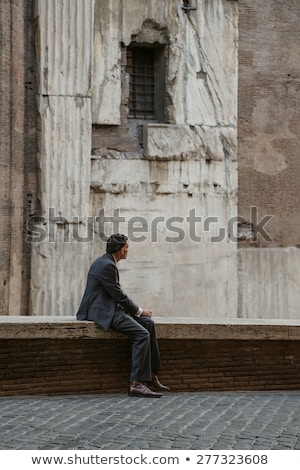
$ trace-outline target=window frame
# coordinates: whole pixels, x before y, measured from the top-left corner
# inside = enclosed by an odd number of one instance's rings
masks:
[[[142,43],[132,43],[127,47],[126,56],[126,71],[129,75],[128,117],[130,119],[135,119],[147,121],[164,122],[165,116],[165,46],[159,43],[150,44]],[[150,102],[150,108],[146,107]],[[145,56],[141,55],[144,51]]]

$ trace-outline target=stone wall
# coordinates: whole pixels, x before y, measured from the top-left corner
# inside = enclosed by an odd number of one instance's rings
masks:
[[[81,0],[74,11],[70,2],[37,1],[36,19],[38,26],[39,90],[38,94],[40,125],[39,148],[40,194],[43,222],[37,229],[38,234],[44,230],[45,239],[33,245],[32,268],[32,313],[40,315],[74,315],[83,291],[88,267],[92,259],[105,251],[105,238],[112,230],[128,233],[131,247],[128,261],[120,264],[123,288],[141,305],[151,307],[158,315],[169,316],[235,316],[237,311],[236,246],[228,237],[235,229],[227,224],[237,213],[236,115],[237,101],[237,3],[226,0],[196,1],[197,9],[187,13],[182,9],[183,2],[161,1]],[[126,71],[125,50],[132,42],[158,46],[164,48],[165,109],[164,118],[156,123],[128,119],[128,75]]]
[[[74,311],[82,285],[82,281],[89,263],[87,251],[91,246],[87,243],[79,244],[66,239],[65,232],[72,232],[72,228],[84,225],[89,212],[90,182],[91,124],[91,81],[94,4],[92,0],[76,1],[76,9],[72,0],[61,2],[40,0],[36,2],[35,20],[37,25],[36,43],[38,66],[38,91],[37,95],[39,119],[39,145],[37,158],[39,170],[40,232],[36,231],[35,222],[32,226],[31,313],[35,314],[39,310],[45,315]]]
[[[105,235],[115,228],[131,234],[129,260],[120,263],[123,287],[143,306],[150,306],[160,315],[187,315],[203,317],[298,318],[300,266],[299,259],[299,70],[297,47],[299,2],[273,0],[267,3],[249,0],[194,0],[197,9],[185,14],[182,1],[90,0],[73,2],[5,0],[1,1],[0,75],[0,116],[1,150],[0,195],[1,231],[0,314],[71,315],[77,310],[90,262],[105,250]],[[164,118],[157,123],[128,119],[128,74],[126,68],[126,48],[133,42],[159,44],[165,50]],[[268,215],[267,238],[255,237],[255,225]],[[36,151],[36,126],[40,131]],[[251,207],[256,209],[256,218],[251,218]]]

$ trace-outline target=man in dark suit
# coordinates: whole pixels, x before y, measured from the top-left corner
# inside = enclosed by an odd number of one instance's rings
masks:
[[[170,389],[161,383],[157,375],[160,368],[160,357],[154,323],[151,318],[152,312],[147,309],[143,309],[136,304],[125,294],[120,285],[117,264],[121,259],[126,259],[129,245],[127,236],[120,234],[115,234],[108,238],[105,254],[94,261],[89,270],[85,291],[77,315],[77,320],[92,320],[106,331],[111,328],[122,333],[128,337],[132,344],[132,366],[130,375],[129,396],[162,397],[161,391]],[[153,391],[150,387],[154,388],[160,392]]]

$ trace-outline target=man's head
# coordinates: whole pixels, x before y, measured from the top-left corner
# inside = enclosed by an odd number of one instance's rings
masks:
[[[114,255],[116,256],[118,262],[120,259],[124,259],[127,257],[128,245],[128,238],[126,235],[122,234],[113,234],[108,238],[106,248],[106,252]]]

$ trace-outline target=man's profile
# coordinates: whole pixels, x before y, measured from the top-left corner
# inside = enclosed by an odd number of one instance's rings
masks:
[[[160,369],[160,354],[151,310],[141,308],[126,295],[120,285],[117,264],[120,260],[127,258],[129,245],[127,236],[120,234],[112,234],[107,241],[106,253],[94,261],[89,269],[86,286],[77,315],[77,320],[88,320],[93,321],[107,332],[111,328],[125,335],[130,339],[132,346],[132,361],[129,382],[129,396],[161,397],[161,391],[170,389],[161,383],[157,375]],[[150,387],[154,388],[159,391],[153,391]]]

